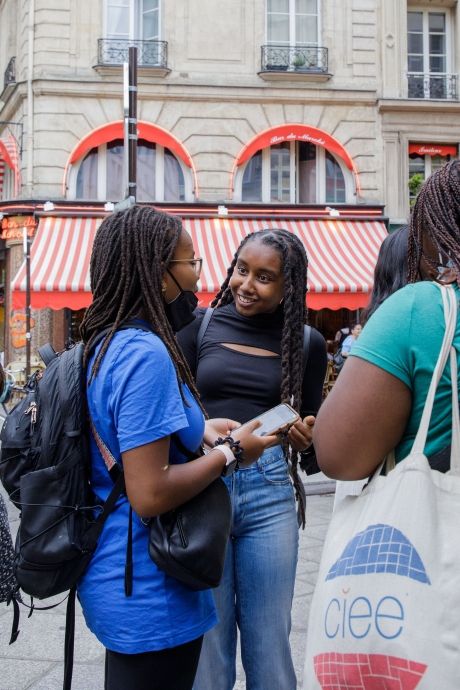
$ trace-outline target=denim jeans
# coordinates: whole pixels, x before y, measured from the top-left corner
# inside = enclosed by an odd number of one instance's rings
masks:
[[[298,551],[298,530],[293,489],[289,478],[287,465],[279,446],[267,450],[257,462],[247,468],[243,468],[225,480],[231,495],[233,512],[232,534],[228,547],[222,583],[214,592],[219,624],[205,635],[194,690],[231,690],[235,684],[236,666],[237,627],[240,632],[241,651],[247,690],[296,690],[296,678],[290,651],[291,610]]]

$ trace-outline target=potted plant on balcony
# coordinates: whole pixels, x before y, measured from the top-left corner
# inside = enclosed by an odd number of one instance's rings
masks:
[[[291,62],[291,64],[295,71],[301,71],[305,69],[306,61],[305,55],[304,54],[299,52],[300,53],[295,53]]]

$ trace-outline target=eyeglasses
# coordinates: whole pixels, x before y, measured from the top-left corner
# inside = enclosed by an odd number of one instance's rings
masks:
[[[197,258],[193,259],[170,260],[169,264],[179,263],[183,263],[190,264],[193,268],[196,274],[200,275],[202,268],[203,259],[201,258]]]

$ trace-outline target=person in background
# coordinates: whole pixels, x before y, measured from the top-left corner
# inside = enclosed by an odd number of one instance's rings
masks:
[[[430,176],[421,188],[410,219],[408,238],[408,284],[385,300],[368,321],[340,377],[318,414],[313,437],[320,467],[330,477],[346,480],[354,480],[370,476],[385,456],[394,449],[397,463],[409,454],[419,425],[429,386],[442,343],[445,327],[441,292],[433,283],[451,284],[460,298],[460,161],[453,160]],[[450,464],[438,458],[450,444],[452,402],[450,367],[445,368],[437,389],[425,452],[433,468],[446,472]],[[460,326],[457,320],[453,343],[457,356],[460,349]]]
[[[385,300],[395,292],[407,284],[407,267],[408,235],[408,227],[406,224],[388,235],[384,240],[380,248],[374,272],[374,276],[373,287],[369,303],[362,315],[362,319],[365,323]]]
[[[348,326],[344,326],[337,331],[334,338],[335,352],[340,352],[342,344],[346,338],[351,334],[351,328]]]
[[[307,361],[303,361],[304,326],[306,319],[307,256],[300,240],[286,230],[274,229],[253,233],[242,241],[228,270],[227,276],[213,303],[215,309],[197,352],[197,334],[204,313],[177,335],[196,380],[203,404],[209,415],[234,418],[243,423],[281,402],[289,402],[302,417],[290,430],[284,442],[267,450],[253,466],[242,468],[226,481],[233,504],[233,526],[222,583],[214,592],[219,620],[218,626],[205,636],[194,690],[232,690],[236,676],[237,629],[241,636],[241,652],[248,690],[294,690],[296,682],[289,641],[292,601],[298,552],[298,531],[294,495],[299,499],[300,520],[304,522],[303,486],[298,473],[298,462],[311,463],[314,458],[311,435],[314,418],[320,406],[327,359],[324,339],[315,329],[311,329]]]
[[[357,323],[352,326],[351,333],[349,336],[347,336],[343,342],[341,350],[341,354],[343,358],[347,358],[349,354],[352,347],[362,331],[362,327],[360,323]]]
[[[196,386],[173,333],[192,320],[201,259],[195,257],[191,238],[183,229],[179,219],[147,207],[135,206],[107,217],[97,231],[92,252],[90,270],[93,301],[85,315],[81,327],[87,371],[87,402],[93,427],[116,461],[123,466],[126,489],[106,521],[94,555],[78,584],[78,593],[87,625],[106,648],[105,690],[191,690],[204,634],[217,622],[211,591],[193,591],[158,568],[148,556],[148,529],[144,520],[174,509],[202,491],[215,479],[234,468],[233,442],[226,442],[188,463],[183,448],[198,455],[202,437],[210,445],[230,428],[234,441],[239,441],[248,462],[260,456],[277,437],[259,437],[251,433],[256,425],[234,431],[235,423],[214,419],[205,424]],[[92,491],[103,502],[114,487],[93,432],[90,438]],[[131,507],[133,563],[132,592],[125,585],[125,560]],[[105,328],[107,334],[93,350],[94,341]]]

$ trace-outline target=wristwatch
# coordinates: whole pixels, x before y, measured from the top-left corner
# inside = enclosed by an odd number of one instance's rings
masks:
[[[233,473],[237,468],[238,464],[238,460],[235,456],[232,450],[225,442],[214,447],[224,453],[226,460],[225,466],[223,468],[221,474],[222,477],[227,477],[233,474]]]

